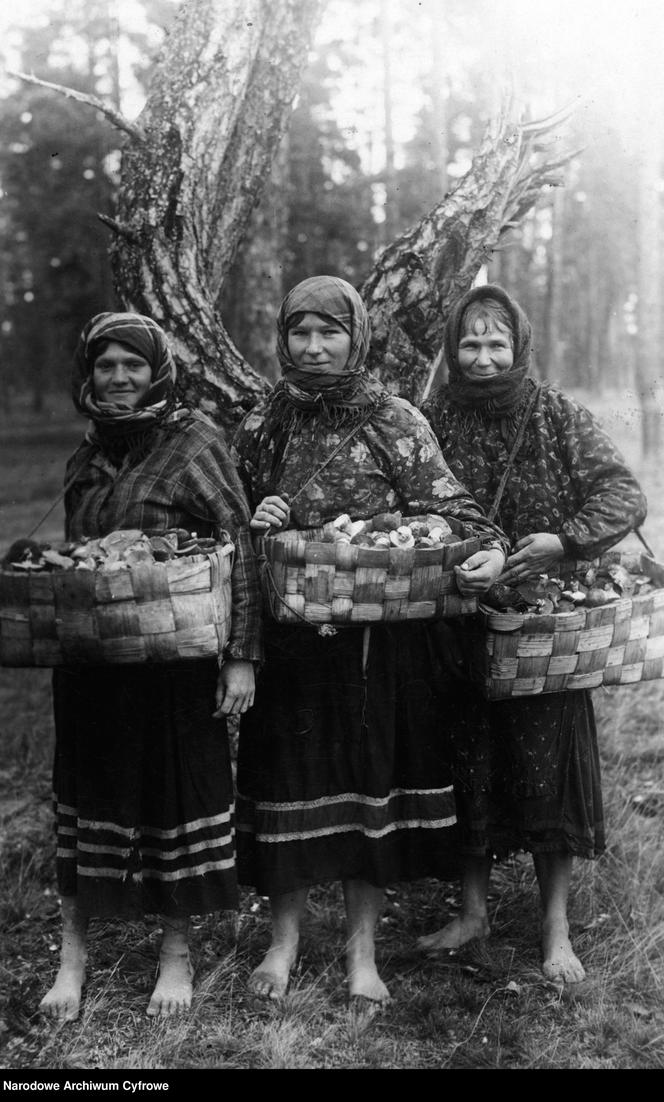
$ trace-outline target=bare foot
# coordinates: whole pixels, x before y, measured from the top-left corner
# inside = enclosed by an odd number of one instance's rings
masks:
[[[260,965],[254,970],[249,979],[248,984],[249,990],[255,995],[276,1000],[283,997],[286,993],[291,970],[296,960],[296,951],[289,947],[276,946],[269,949]]]
[[[193,970],[188,952],[176,953],[162,951],[160,954],[158,979],[147,1009],[148,1016],[170,1017],[188,1011],[191,1005],[193,990]]]
[[[552,982],[575,983],[581,982],[587,977],[584,968],[572,949],[568,934],[568,926],[567,921],[542,925],[543,975]]]
[[[379,976],[375,964],[371,963],[356,962],[348,965],[348,977],[349,999],[366,999],[379,1004],[384,1004],[390,1001],[391,997],[388,989]]]
[[[82,989],[85,978],[85,958],[81,960],[62,962],[53,986],[42,999],[39,1005],[39,1009],[44,1015],[61,1022],[71,1022],[76,1020],[79,1015]]]
[[[486,939],[490,933],[490,925],[486,916],[467,916],[459,915],[441,929],[417,939],[417,948],[426,953],[433,953],[457,949],[474,939]]]

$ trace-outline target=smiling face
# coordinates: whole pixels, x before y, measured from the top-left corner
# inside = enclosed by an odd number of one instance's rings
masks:
[[[298,322],[288,329],[287,341],[289,354],[293,363],[296,367],[309,372],[319,370],[328,374],[343,375],[351,350],[351,338],[346,329],[332,318],[312,313],[305,313]]]
[[[149,363],[136,352],[124,345],[111,341],[95,359],[92,372],[92,377],[95,395],[98,401],[121,405],[133,410],[142,405],[152,380],[152,369]]]
[[[510,369],[514,362],[513,345],[511,331],[488,315],[474,317],[465,328],[459,343],[457,355],[459,366],[467,378],[477,381],[488,379]]]

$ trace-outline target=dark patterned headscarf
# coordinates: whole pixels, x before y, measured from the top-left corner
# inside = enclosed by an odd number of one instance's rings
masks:
[[[510,414],[520,403],[526,377],[530,369],[532,345],[532,332],[530,322],[521,307],[498,284],[489,284],[472,288],[453,305],[445,327],[444,345],[449,374],[449,394],[455,403],[464,409],[479,409],[491,416],[502,417]],[[492,302],[498,305],[500,315],[508,317],[514,357],[513,367],[491,378],[479,381],[468,378],[458,364],[458,346],[465,332],[465,313],[470,304],[480,306],[485,301],[490,312]]]
[[[122,433],[131,433],[148,428],[160,420],[172,409],[175,398],[174,389],[176,370],[164,331],[150,317],[128,312],[105,312],[94,316],[83,329],[75,351],[72,384],[72,395],[75,406],[79,411],[93,420],[96,426]],[[131,349],[148,362],[152,369],[152,380],[144,401],[139,408],[131,409],[121,404],[98,401],[95,395],[92,374],[95,361],[108,342],[117,342]]]
[[[306,418],[319,414],[328,424],[336,426],[355,423],[372,410],[382,405],[389,395],[380,382],[367,371],[365,364],[371,337],[370,322],[366,308],[357,291],[343,279],[330,276],[314,276],[296,285],[284,298],[277,317],[277,351],[283,375],[268,398],[265,421],[268,432],[289,432]],[[350,335],[351,347],[343,375],[302,373],[292,361],[288,348],[288,332],[307,312],[335,320]]]

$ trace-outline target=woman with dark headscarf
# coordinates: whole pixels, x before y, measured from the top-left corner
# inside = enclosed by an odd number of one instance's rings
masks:
[[[513,545],[501,582],[516,584],[544,573],[553,573],[561,559],[589,559],[609,549],[644,520],[647,505],[639,486],[615,447],[587,409],[552,385],[540,384],[529,374],[532,337],[530,323],[519,305],[498,285],[485,285],[471,290],[454,305],[445,328],[445,349],[450,381],[423,407],[453,471],[486,510],[490,510],[522,424],[526,431],[515,455],[496,518]],[[567,912],[573,857],[596,858],[605,848],[599,760],[591,694],[587,691],[571,691],[483,704],[474,687],[460,688],[452,721],[456,799],[464,859],[462,909],[457,919],[418,942],[425,951],[449,950],[489,933],[486,898],[492,861],[518,849],[532,852],[542,900],[543,971],[553,981],[578,982],[586,975],[570,944]]]
[[[238,864],[240,879],[270,897],[273,926],[272,946],[250,980],[253,991],[274,998],[284,995],[297,952],[300,922],[310,886],[342,880],[347,914],[347,972],[350,995],[382,1002],[390,997],[375,965],[374,932],[387,883],[443,874],[450,866],[450,829],[455,819],[446,756],[440,733],[427,636],[419,624],[393,623],[339,626],[337,632],[321,636],[310,625],[266,628],[266,662],[258,684],[255,707],[243,721],[238,762]],[[364,367],[370,336],[368,313],[354,288],[343,280],[322,275],[301,282],[286,296],[278,316],[278,353],[283,375],[267,398],[245,418],[234,441],[237,457],[254,509],[252,525],[256,533],[321,525],[345,512],[356,520],[394,509],[410,515],[435,512],[464,523],[466,535],[480,535],[483,548],[459,569],[459,587],[465,594],[483,592],[500,571],[504,562],[503,539],[452,475],[424,418],[406,401],[390,394]]]
[[[225,716],[243,714],[253,702],[254,662],[261,660],[260,595],[249,531],[247,499],[217,429],[206,417],[179,404],[174,394],[175,367],[163,330],[148,317],[130,313],[102,313],[84,327],[76,350],[73,390],[74,405],[91,420],[91,429],[67,466],[65,506],[67,538],[101,537],[117,529],[139,529],[149,536],[178,527],[203,537],[226,531],[237,545],[232,574],[232,622],[228,646],[220,657],[165,665],[129,665],[57,669],[54,676],[56,743],[54,771],[58,886],[62,897],[63,939],[60,972],[40,1008],[57,1020],[74,1020],[78,1014],[85,969],[87,918],[158,913],[163,929],[158,978],[147,1013],[166,1016],[189,1007],[193,979],[188,949],[188,916],[238,907],[234,846],[234,796]]]

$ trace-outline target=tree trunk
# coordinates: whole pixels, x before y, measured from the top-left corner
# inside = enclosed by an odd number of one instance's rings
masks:
[[[482,265],[486,263],[505,229],[519,219],[533,203],[542,185],[558,180],[550,174],[559,166],[542,160],[541,138],[554,124],[514,125],[506,108],[490,125],[470,170],[436,208],[385,249],[361,290],[371,316],[373,335],[370,365],[392,389],[417,404],[425,387],[432,364],[441,345],[446,316],[453,300],[470,288]]]
[[[116,232],[111,252],[117,295],[127,308],[148,314],[167,328],[178,364],[182,396],[229,429],[266,392],[269,384],[241,356],[221,323],[218,302],[284,130],[297,88],[300,69],[321,4],[310,0],[185,0],[178,12],[159,61],[144,111],[133,125],[107,104],[71,89],[57,89],[103,112],[131,136],[124,154],[116,220],[104,219]],[[560,116],[523,126],[511,122],[508,104],[490,126],[470,171],[431,213],[385,248],[362,290],[372,322],[373,339],[369,365],[393,389],[417,403],[441,345],[446,314],[453,299],[465,291],[497,245],[502,233],[529,209],[544,184],[560,182],[556,172],[570,157],[549,159],[545,136],[559,127]],[[21,74],[27,82],[42,83],[35,77]]]
[[[392,36],[392,13],[390,0],[381,0],[379,17],[380,21],[382,66],[385,160],[384,176],[385,192],[385,204],[384,209],[385,219],[382,229],[382,236],[384,244],[389,241],[396,229],[398,216],[398,206],[396,186],[395,153],[395,146],[393,124]]]
[[[289,155],[288,135],[276,155],[269,180],[229,277],[226,281],[220,307],[226,328],[243,356],[272,384],[276,381],[279,371],[277,358],[274,320],[286,289],[283,277],[284,259],[288,245],[287,233],[289,210],[285,197],[288,193]]]
[[[554,194],[552,208],[552,235],[548,255],[548,279],[543,342],[545,352],[541,366],[543,378],[558,380],[562,376],[564,340],[562,321],[562,293],[565,217],[564,193],[558,188]]]
[[[315,0],[188,0],[179,9],[159,61],[147,102],[138,122],[145,139],[131,141],[124,155],[117,218],[118,230],[112,251],[114,279],[125,307],[149,314],[168,329],[179,366],[183,395],[227,427],[265,392],[266,382],[239,354],[223,327],[216,305],[285,128],[319,5]]]
[[[636,363],[636,379],[642,413],[642,450],[644,456],[655,456],[661,452],[662,438],[661,415],[657,397],[662,384],[661,351],[662,325],[661,319],[662,301],[661,283],[662,277],[661,250],[661,202],[659,190],[662,152],[654,136],[659,133],[654,106],[650,104],[650,112],[644,108],[639,177],[638,276],[638,302],[637,313],[638,335],[638,353]]]

